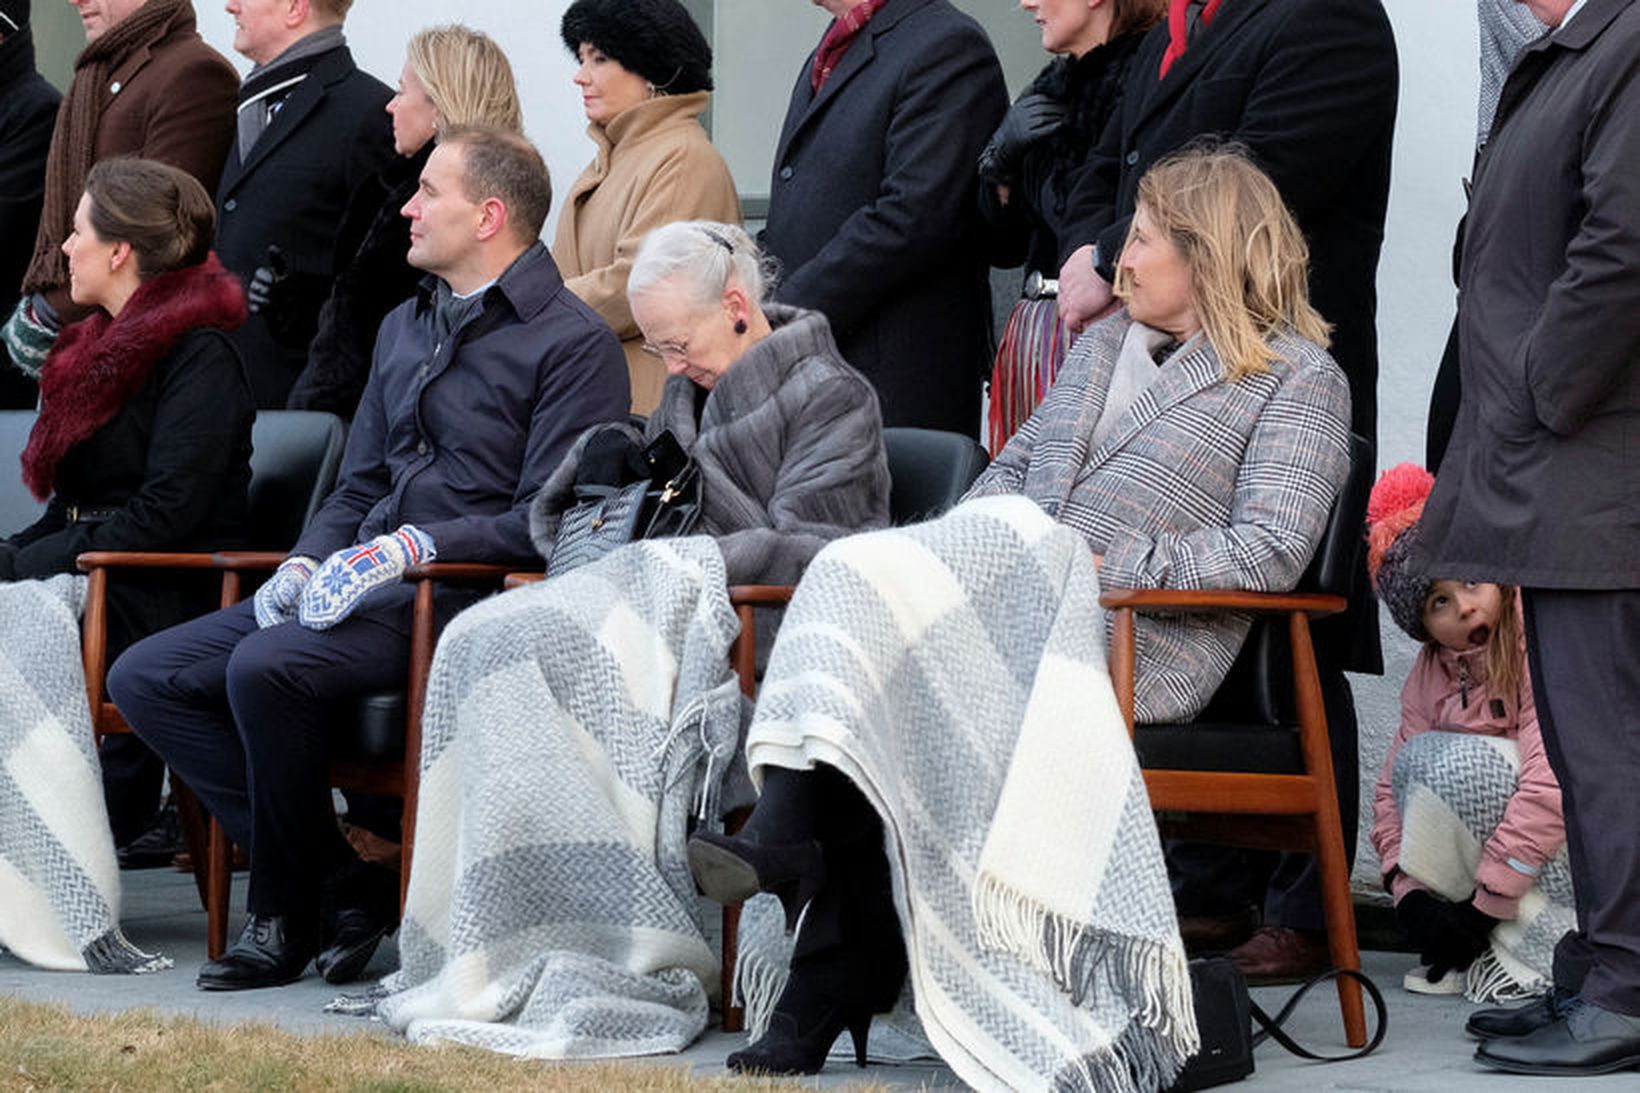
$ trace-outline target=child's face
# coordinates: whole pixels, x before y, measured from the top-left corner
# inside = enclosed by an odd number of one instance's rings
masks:
[[[1502,590],[1497,584],[1456,581],[1445,579],[1435,582],[1425,602],[1423,616],[1424,627],[1434,640],[1453,650],[1462,651],[1483,646],[1496,626],[1502,609]]]

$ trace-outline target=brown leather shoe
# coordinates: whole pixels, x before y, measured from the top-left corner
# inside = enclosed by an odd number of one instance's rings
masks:
[[[1260,925],[1261,915],[1257,908],[1250,905],[1240,911],[1225,915],[1188,915],[1179,917],[1179,932],[1187,953],[1194,955],[1205,953],[1225,952],[1235,948],[1249,939]]]
[[[1243,973],[1251,986],[1302,982],[1329,968],[1331,961],[1325,933],[1271,925],[1266,925],[1257,929],[1249,939],[1229,952],[1228,956]]]

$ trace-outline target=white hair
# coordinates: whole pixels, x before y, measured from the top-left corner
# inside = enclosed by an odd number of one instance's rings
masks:
[[[761,303],[766,292],[773,289],[774,267],[742,227],[708,220],[676,221],[653,230],[644,238],[633,261],[626,286],[629,299],[638,296],[659,283],[677,278],[681,286],[689,290],[702,308],[713,305],[733,281],[754,302]]]

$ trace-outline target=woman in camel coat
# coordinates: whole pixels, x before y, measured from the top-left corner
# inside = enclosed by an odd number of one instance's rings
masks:
[[[677,220],[698,219],[739,223],[740,209],[731,173],[698,121],[709,101],[711,48],[678,0],[575,0],[560,24],[565,45],[581,64],[574,81],[582,93],[590,136],[599,148],[595,158],[573,185],[564,200],[552,252],[569,288],[598,312],[622,340],[631,379],[633,411],[647,415],[657,407],[667,372],[658,360],[641,352],[642,338],[627,301],[626,284],[633,256],[644,236],[654,228]]]

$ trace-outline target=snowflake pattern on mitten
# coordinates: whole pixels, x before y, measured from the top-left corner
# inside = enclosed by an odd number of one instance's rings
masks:
[[[436,553],[432,538],[415,526],[406,524],[390,534],[379,536],[367,542],[336,551],[323,563],[303,591],[299,607],[299,620],[303,626],[317,630],[329,629],[347,617],[365,595],[377,588],[398,581],[409,566],[432,560]]]

